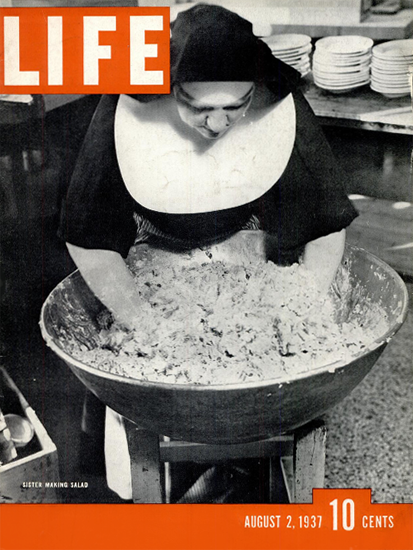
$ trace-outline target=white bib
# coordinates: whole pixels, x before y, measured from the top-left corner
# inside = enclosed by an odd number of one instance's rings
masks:
[[[277,104],[258,110],[251,106],[246,115],[223,136],[216,140],[207,140],[183,123],[179,117],[174,97],[170,96],[147,103],[142,103],[126,95],[120,95],[115,117],[115,141],[117,157],[122,177],[129,192],[136,201],[144,207],[155,211],[174,214],[197,213],[221,210],[246,204],[260,197],[274,185],[283,173],[290,158],[295,141],[296,119],[294,101],[291,94]]]

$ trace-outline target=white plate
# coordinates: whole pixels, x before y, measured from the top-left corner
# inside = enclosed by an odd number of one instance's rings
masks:
[[[311,41],[311,37],[307,35],[301,34],[285,33],[287,34],[270,35],[272,36],[264,37],[263,39],[270,47],[278,50],[282,50],[295,49],[307,46]]]
[[[361,64],[334,65],[322,63],[318,59],[313,58],[313,65],[318,67],[322,70],[329,72],[334,72],[338,73],[343,72],[354,72],[365,69],[370,67],[370,63],[366,62]]]
[[[280,59],[286,63],[292,65],[297,65],[306,63],[310,63],[308,56],[306,57],[302,57],[293,59],[289,59],[277,58]]]
[[[299,51],[290,53],[282,52],[276,52],[272,51],[272,54],[277,57],[284,58],[291,58],[298,57],[309,56],[310,51]]]
[[[371,86],[380,91],[395,92],[406,92],[410,90],[410,86],[402,86],[404,85],[398,86],[392,86],[385,84],[385,85],[378,83],[374,81],[371,81]]]
[[[386,61],[373,57],[372,60],[372,64],[379,66],[391,68],[406,68],[410,66],[413,66],[413,58],[400,61]]]
[[[402,40],[396,40],[390,41],[374,46],[373,51],[374,55],[380,58],[386,59],[391,58],[399,58],[409,57],[413,56],[413,39],[404,39]]]
[[[299,57],[308,56],[310,55],[310,51],[300,51],[291,53],[281,52],[276,52],[272,51],[271,53],[276,57],[284,59],[285,58],[294,58]]]
[[[335,60],[339,61],[345,58],[352,59],[362,56],[367,55],[371,55],[371,50],[369,49],[361,52],[345,53],[339,53],[341,54],[329,52],[321,48],[315,48],[315,52],[318,54],[322,55],[327,56],[332,59]]]
[[[310,60],[308,59],[306,60],[304,60],[298,63],[292,63],[293,66],[298,67],[303,67],[303,66],[307,68],[308,66],[308,69],[311,65]]]
[[[297,71],[302,72],[309,72],[311,68],[310,63],[297,65],[296,64],[288,63],[288,65],[289,65],[297,70]]]
[[[376,58],[372,58],[372,65],[388,69],[406,69],[413,66],[413,60],[411,61],[395,62],[390,62],[379,60]]]
[[[344,66],[340,67],[328,65],[323,64],[313,60],[313,67],[317,70],[331,74],[345,74],[366,71],[364,70],[369,70],[371,64],[367,63],[361,65],[353,66]]]
[[[370,80],[369,79],[365,79],[363,80],[350,83],[345,83],[340,85],[327,82],[319,81],[318,79],[314,79],[316,85],[322,88],[332,90],[338,90],[354,88],[360,87],[369,84]]]
[[[401,88],[406,89],[410,87],[410,83],[406,81],[402,82],[395,82],[393,83],[389,81],[376,80],[378,79],[371,77],[370,81],[376,85],[376,86],[380,87],[393,88],[395,87],[399,89]]]
[[[391,81],[406,81],[410,80],[413,75],[412,75],[405,71],[404,72],[396,73],[389,73],[385,71],[380,71],[375,68],[371,68],[371,74],[378,77],[379,78]]]
[[[371,72],[387,79],[400,79],[409,78],[411,74],[407,71],[388,71],[380,69],[376,67],[371,67]]]
[[[400,91],[405,91],[410,88],[410,87],[409,83],[403,82],[405,83],[396,83],[392,84],[388,82],[379,81],[375,79],[371,78],[370,81],[375,87],[382,89],[388,89],[389,91],[393,91],[396,89]]]
[[[316,85],[320,88],[336,94],[346,93],[362,87],[369,83],[367,82],[365,83],[359,84],[351,86],[339,88],[334,88],[326,86],[320,85]]]
[[[325,51],[316,49],[313,54],[317,57],[321,57],[329,60],[333,63],[350,62],[356,62],[361,59],[372,58],[371,52],[367,51],[368,52],[359,53],[355,55],[350,55],[334,56]]]
[[[290,53],[291,52],[280,52],[272,51],[272,53],[275,57],[284,58],[291,58],[295,57],[308,56],[310,52],[310,50],[306,50],[302,51],[294,51]]]
[[[330,75],[339,76],[341,75],[346,76],[354,74],[365,73],[370,72],[370,67],[367,65],[356,67],[351,66],[345,68],[347,70],[343,70],[344,68],[333,68],[327,67],[313,62],[313,69],[318,72]]]
[[[347,35],[349,36],[336,36],[321,38],[316,43],[316,48],[330,53],[343,54],[363,53],[370,50],[374,43],[372,39],[361,36]]]
[[[316,86],[320,88],[334,91],[338,91],[358,88],[367,85],[369,85],[369,81],[362,81],[360,82],[356,82],[352,83],[344,84],[340,86],[336,86],[329,83],[319,82],[315,82]]]
[[[406,93],[410,90],[410,86],[397,86],[383,85],[375,81],[371,81],[371,86],[378,91],[384,92],[399,93]]]
[[[367,55],[372,56],[371,50],[367,50],[360,52],[347,53],[339,54],[335,54],[323,49],[324,48],[319,48],[315,47],[314,53],[317,55],[321,55],[329,58],[335,61],[340,61],[344,59],[356,59]]]
[[[370,82],[370,79],[366,77],[360,78],[356,78],[345,80],[333,80],[322,78],[318,76],[314,75],[314,81],[317,83],[321,83],[326,86],[330,85],[334,87],[343,87],[359,83],[366,83]]]
[[[379,57],[375,55],[372,55],[372,60],[377,63],[388,65],[393,65],[391,64],[400,65],[406,65],[413,64],[413,56],[411,56],[388,58]]]
[[[370,86],[371,89],[379,93],[387,98],[392,99],[400,98],[409,95],[410,92],[400,93],[392,93],[381,91],[376,89],[372,86]]]
[[[369,76],[370,72],[368,67],[362,71],[355,71],[344,73],[339,73],[331,72],[320,70],[320,68],[316,66],[313,66],[313,72],[318,75],[325,78],[340,79],[347,79],[356,78],[362,76]]]
[[[270,46],[271,51],[275,52],[279,52],[288,54],[296,52],[307,52],[312,50],[312,44],[310,43],[297,48],[283,48],[276,46]]]
[[[338,91],[343,90],[348,90],[348,89],[361,87],[369,84],[369,81],[362,81],[360,82],[359,82],[344,84],[340,86],[333,85],[329,83],[319,82],[315,82],[316,86],[317,86],[323,89],[334,90]],[[393,92],[393,90],[390,91]]]
[[[372,71],[376,71],[379,73],[386,74],[384,75],[389,75],[389,77],[406,76],[413,73],[408,69],[410,68],[397,69],[399,68],[392,69],[379,66],[375,65],[371,65],[371,67]]]
[[[348,67],[343,71],[341,67],[338,71],[336,67],[328,67],[321,65],[317,63],[313,63],[313,67],[315,71],[326,74],[337,76],[341,75],[345,76],[353,74],[366,73],[370,72],[370,66],[367,64],[362,66],[356,67]]]
[[[317,54],[317,51],[313,57],[314,61],[319,62],[319,63],[336,67],[340,67],[355,66],[367,63],[369,64],[371,60],[371,56],[369,54],[355,58],[349,58],[347,57],[340,60],[333,60],[329,57],[322,54]]]
[[[410,82],[410,80],[408,76],[402,77],[392,78],[386,77],[376,73],[377,72],[372,72],[371,75],[372,80],[377,80],[378,82],[387,83],[391,85],[401,85],[408,86]]]

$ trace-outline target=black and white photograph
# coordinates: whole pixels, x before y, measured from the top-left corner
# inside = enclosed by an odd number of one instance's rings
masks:
[[[119,1],[0,0],[0,8],[170,7],[170,94],[0,94],[0,382],[0,504],[279,504],[312,503],[314,489],[370,489],[372,503],[413,504],[413,390],[412,329],[413,237],[412,172],[413,0],[210,0],[191,2],[144,0]],[[100,32],[100,44],[110,44],[110,32]]]

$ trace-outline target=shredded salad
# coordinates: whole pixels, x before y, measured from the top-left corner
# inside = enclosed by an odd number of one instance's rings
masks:
[[[280,267],[271,262],[260,261],[245,265],[229,265],[219,261],[171,267],[147,265],[141,262],[131,266],[142,301],[147,305],[142,311],[142,324],[139,330],[129,331],[118,325],[105,311],[100,317],[99,345],[93,349],[86,349],[80,346],[72,350],[72,355],[92,367],[133,379],[169,383],[216,385],[272,380],[305,372],[339,361],[348,360],[382,333],[386,318],[379,306],[360,302],[352,304],[352,313],[338,322],[339,298],[332,292],[321,301],[315,276],[299,263],[288,267]]]

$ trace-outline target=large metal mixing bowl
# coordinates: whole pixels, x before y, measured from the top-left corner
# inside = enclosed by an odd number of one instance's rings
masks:
[[[385,263],[364,250],[348,246],[343,261],[350,270],[351,289],[344,298],[350,310],[355,291],[359,299],[381,304],[388,317],[388,329],[348,362],[339,361],[291,378],[287,376],[273,380],[226,385],[201,386],[140,381],[100,371],[71,357],[65,350],[65,342],[73,338],[75,332],[84,337],[85,333],[95,331],[95,319],[102,306],[89,289],[78,272],[72,273],[53,290],[43,305],[40,322],[42,334],[47,344],[70,368],[86,387],[111,408],[142,427],[153,432],[184,440],[205,443],[238,443],[262,439],[292,430],[318,417],[338,403],[355,388],[371,369],[392,337],[404,322],[408,303],[406,286],[396,272]],[[248,256],[263,256],[265,247],[257,245],[256,232],[242,232],[241,239],[237,239],[237,246],[245,250]],[[134,251],[138,255],[148,249],[145,244]],[[73,313],[78,321],[73,324]]]

